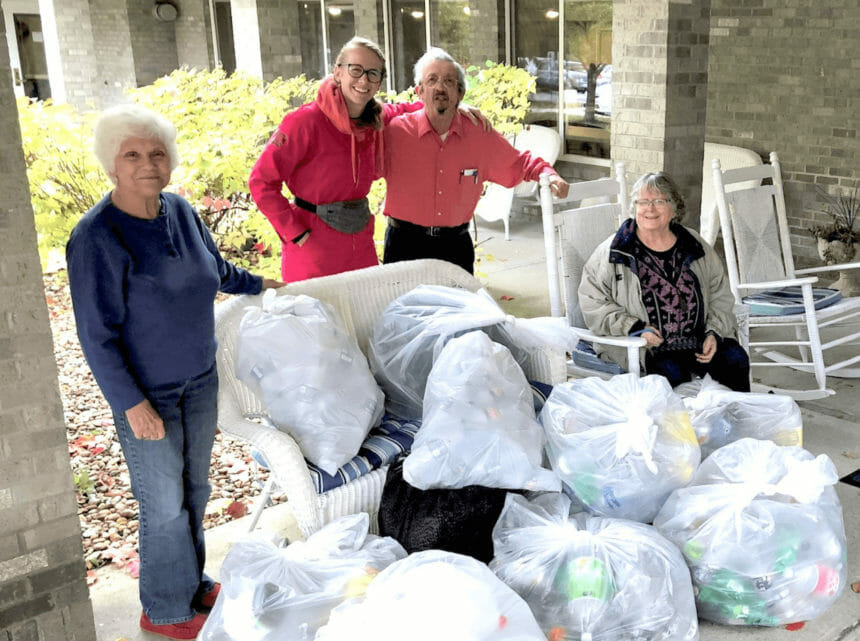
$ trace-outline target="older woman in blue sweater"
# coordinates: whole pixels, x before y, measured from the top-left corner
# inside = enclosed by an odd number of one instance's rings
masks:
[[[254,294],[283,283],[256,276],[225,261],[194,209],[181,196],[163,192],[177,163],[176,131],[172,124],[157,114],[137,106],[124,106],[105,111],[95,128],[95,152],[116,187],[82,217],[71,234],[66,251],[70,288],[80,342],[90,367],[113,412],[117,433],[130,473],[132,490],[139,503],[139,532],[141,628],[174,639],[195,639],[205,620],[205,611],[213,605],[219,586],[204,574],[205,550],[202,521],[209,494],[208,473],[216,426],[217,375],[215,365],[214,302],[217,291]]]

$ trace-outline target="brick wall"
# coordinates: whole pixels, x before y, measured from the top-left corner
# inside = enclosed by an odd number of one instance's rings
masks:
[[[57,37],[56,42],[59,70],[62,80],[62,87],[58,93],[64,101],[82,108],[97,101],[97,93],[94,89],[97,85],[98,72],[93,54],[94,49],[90,7],[88,0],[45,0],[42,4],[43,24],[49,29],[54,25]],[[46,50],[49,60],[49,71],[52,66],[52,49],[47,47],[50,37],[46,37]]]
[[[269,82],[278,77],[288,78],[300,74],[302,70],[302,62],[300,48],[300,29],[297,3],[278,0],[256,0],[260,30],[260,50],[262,61],[263,80]]]
[[[95,637],[93,614],[86,584],[80,530],[66,440],[50,326],[42,286],[33,215],[29,197],[3,23],[0,21],[0,116],[0,193],[4,194],[0,214],[0,640],[5,641],[93,641]]]
[[[201,69],[211,69],[214,63],[214,52],[212,46],[211,24],[208,0],[183,0],[178,4],[179,10],[179,16],[175,23],[175,31],[178,65]]]
[[[156,79],[173,71],[179,66],[176,39],[175,22],[164,22],[157,20],[153,14],[154,2],[130,0],[125,3],[127,11],[135,69],[136,86],[144,86],[153,83]]]
[[[136,87],[134,60],[130,45],[131,37],[127,12],[125,3],[118,3],[113,0],[90,0],[90,5],[96,69],[96,81],[93,91],[96,97],[96,105],[100,108],[105,108],[124,102],[124,89]]]
[[[686,223],[697,228],[701,190],[704,136],[704,113],[707,97],[707,80],[709,0],[616,0],[613,4],[613,116],[611,140],[613,162],[624,161],[631,185],[645,171],[665,170],[676,180],[686,197],[688,214]]]
[[[781,162],[795,258],[799,264],[821,264],[808,228],[827,219],[818,212],[824,203],[815,186],[831,190],[843,189],[859,183],[857,169],[860,156],[858,101],[860,94],[860,3],[850,0],[711,0],[712,10],[706,135],[709,141],[746,147],[759,153],[766,159],[769,151],[777,151]]]

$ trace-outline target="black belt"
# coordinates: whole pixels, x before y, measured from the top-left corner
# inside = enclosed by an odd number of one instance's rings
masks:
[[[298,197],[294,197],[294,204],[312,213],[316,213],[317,209],[317,206],[305,200]]]
[[[443,237],[456,236],[468,231],[469,222],[456,226],[424,226],[394,218],[389,216],[388,221],[389,225],[396,228],[418,233],[433,237]]]

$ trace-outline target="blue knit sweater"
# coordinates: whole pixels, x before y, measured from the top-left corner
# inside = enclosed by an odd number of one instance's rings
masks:
[[[214,363],[216,347],[214,331],[214,300],[217,292],[257,294],[262,290],[262,278],[234,266],[222,258],[209,232],[188,202],[174,194],[162,193],[163,214],[151,220],[133,217],[116,208],[108,195],[82,217],[72,232],[66,248],[68,275],[78,334],[84,353],[97,382],[114,412],[123,412],[145,399],[147,389],[186,381],[207,371]]]

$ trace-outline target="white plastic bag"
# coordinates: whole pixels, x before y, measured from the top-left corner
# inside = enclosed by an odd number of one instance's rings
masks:
[[[841,507],[833,485],[839,480],[833,462],[825,455],[815,456],[799,447],[781,447],[766,440],[742,439],[716,450],[701,464],[689,486],[674,491],[656,517],[653,524],[682,550],[693,577],[699,616],[717,623],[774,626],[817,618],[832,605],[843,591],[846,579],[846,542]]]
[[[544,441],[543,430],[536,420],[530,387],[522,371],[507,348],[493,341],[483,332],[473,331],[449,341],[439,355],[429,375],[424,396],[422,426],[403,465],[403,478],[418,489],[459,488],[471,485],[512,489],[560,490],[560,480],[551,470],[541,467]]]
[[[779,445],[788,446],[802,446],[802,418],[799,406],[790,396],[776,394],[736,392],[718,383],[707,375],[699,381],[685,383],[675,388],[690,413],[691,421],[699,441],[703,459],[722,446],[743,438],[770,440]]]
[[[364,598],[345,603],[334,610],[328,623],[318,630],[316,641],[493,641],[547,641],[526,603],[490,571],[485,564],[467,556],[434,550],[415,553],[383,570],[368,587]]]
[[[276,296],[273,289],[264,294],[262,308],[249,308],[239,326],[236,368],[237,377],[259,393],[275,425],[293,436],[307,459],[331,475],[355,456],[370,430],[381,418],[384,407],[384,398],[354,337],[347,332],[331,305],[307,296]]]
[[[477,292],[436,285],[422,285],[390,302],[375,326],[369,345],[368,355],[373,373],[384,390],[387,410],[398,417],[416,419],[422,417],[422,406],[426,382],[433,364],[448,340],[469,331],[481,329],[495,341],[509,348],[518,364],[525,365],[529,356],[528,351],[543,345],[564,351],[572,336],[562,319],[517,319],[506,314],[484,289]]]
[[[688,483],[700,461],[700,450],[686,410],[663,376],[638,377],[633,374],[623,374],[605,380],[595,377],[570,381],[555,386],[539,416],[547,437],[547,448],[552,466],[577,502],[595,514],[650,523],[671,491]]]
[[[698,639],[698,623],[689,571],[678,549],[650,526],[627,520],[579,515],[569,517],[570,500],[563,494],[546,493],[530,501],[519,495],[508,494],[505,507],[493,531],[495,557],[488,566],[529,604],[539,624],[550,639],[617,641],[644,639],[655,641],[690,641]]]
[[[369,518],[366,512],[344,517],[327,525],[303,541],[297,541],[285,547],[283,539],[255,534],[234,544],[223,561],[221,569],[221,592],[199,636],[200,641],[305,641],[313,638],[317,628],[326,621],[332,608],[349,598],[360,596],[377,573],[395,561],[406,557],[406,551],[393,539],[368,534]]]

